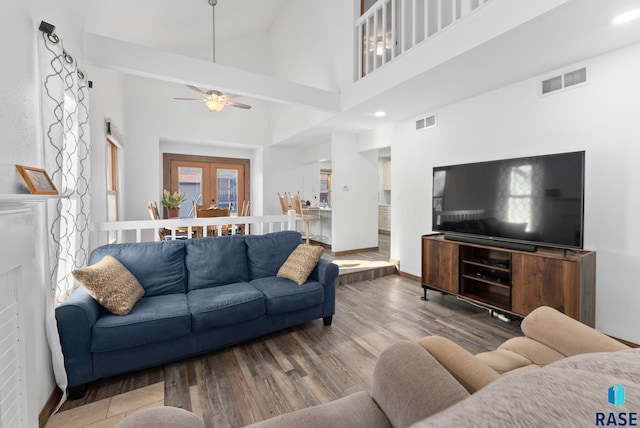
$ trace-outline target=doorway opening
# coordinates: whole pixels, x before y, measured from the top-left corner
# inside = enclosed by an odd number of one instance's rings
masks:
[[[163,153],[163,188],[173,192],[185,193],[186,197],[181,205],[179,214],[181,218],[194,218],[194,204],[209,207],[230,208],[232,215],[237,214],[244,201],[250,201],[250,159],[216,157]]]

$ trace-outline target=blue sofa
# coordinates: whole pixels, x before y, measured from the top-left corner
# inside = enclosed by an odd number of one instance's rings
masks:
[[[338,266],[321,258],[306,283],[301,286],[287,279],[276,277],[277,271],[301,241],[301,234],[292,230],[262,235],[210,237],[181,241],[116,244],[99,247],[91,253],[89,264],[95,264],[107,255],[115,256],[135,277],[146,291],[127,316],[115,316],[102,307],[80,286],[55,310],[71,398],[83,395],[87,382],[161,364],[221,348],[323,317],[324,325],[330,325],[335,311],[335,283],[338,273]]]

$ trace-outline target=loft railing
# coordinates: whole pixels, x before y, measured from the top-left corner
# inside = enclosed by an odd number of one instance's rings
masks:
[[[359,80],[414,47],[470,14],[491,0],[379,0],[356,21],[355,32],[357,66],[355,80]]]
[[[206,236],[210,225],[221,231],[223,226],[228,226],[229,234],[235,234],[241,225],[246,234],[258,235],[282,230],[295,230],[296,222],[296,212],[292,210],[285,214],[266,216],[242,216],[156,220],[122,221],[98,223],[93,224],[92,231],[99,234],[97,242],[106,243],[106,233],[115,231],[117,236],[115,243],[128,241],[143,242],[143,231],[153,231],[153,237],[147,233],[148,240],[159,240],[159,231],[163,229],[171,231],[166,239],[176,239],[181,236],[192,237],[195,230],[202,230],[202,235]]]

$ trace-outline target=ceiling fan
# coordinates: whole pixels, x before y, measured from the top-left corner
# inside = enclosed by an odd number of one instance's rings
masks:
[[[238,97],[238,95],[225,93],[215,90],[210,90],[206,91],[191,85],[185,85],[200,95],[201,95],[201,98],[195,98],[175,97],[174,100],[191,100],[202,101],[210,111],[220,111],[226,106],[230,106],[245,109],[249,109],[252,107],[246,104],[230,101],[232,99]],[[215,64],[215,7],[217,4],[217,0],[208,0],[208,3],[212,6],[213,12],[213,61]]]
[[[249,109],[252,107],[246,104],[235,102],[230,100],[237,97],[238,95],[226,93],[226,94],[216,90],[211,90],[205,91],[197,87],[190,85],[185,85],[197,93],[201,95],[201,98],[195,98],[175,97],[176,100],[191,100],[202,101],[210,111],[219,111],[226,106],[230,106],[245,109]]]

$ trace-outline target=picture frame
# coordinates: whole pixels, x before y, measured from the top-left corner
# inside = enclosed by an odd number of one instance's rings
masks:
[[[15,165],[22,178],[32,194],[58,195],[58,191],[48,174],[44,169],[20,165]]]

